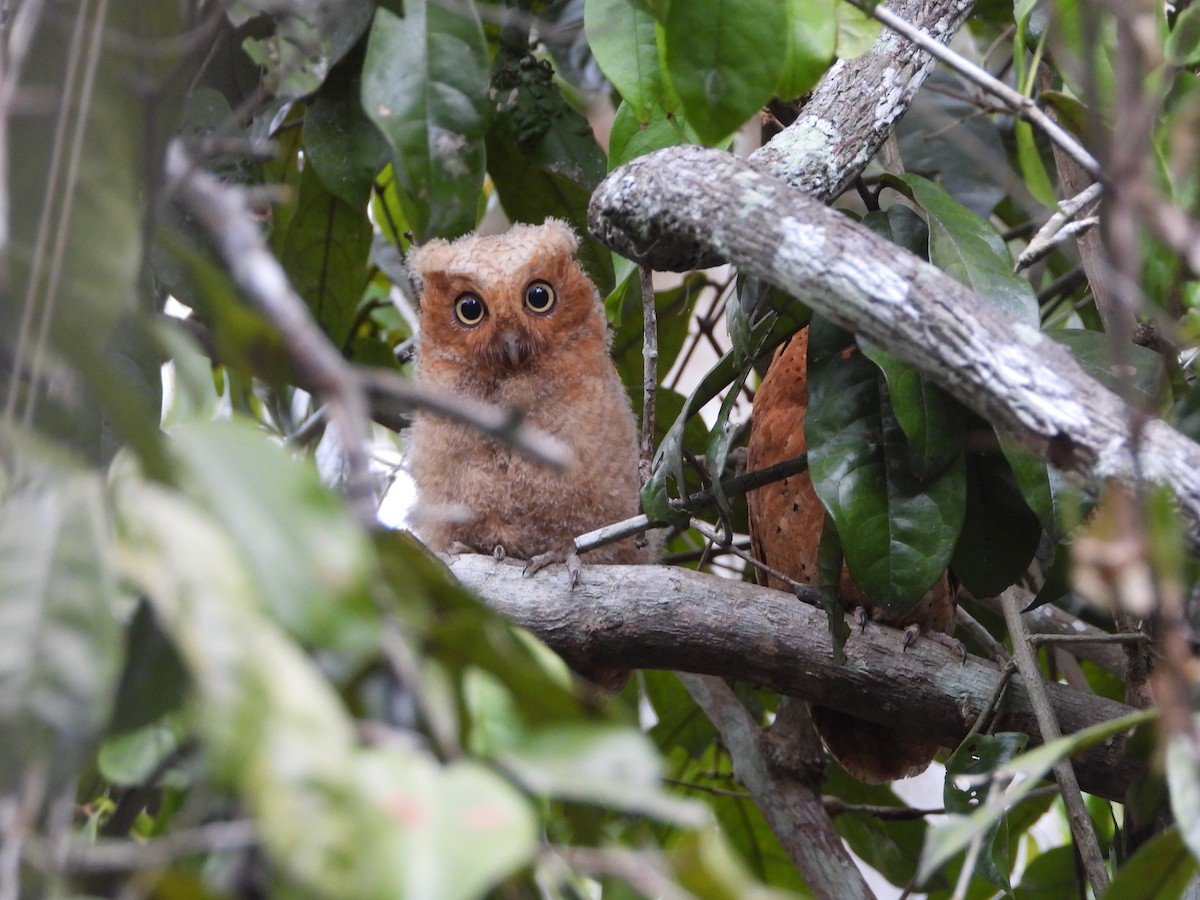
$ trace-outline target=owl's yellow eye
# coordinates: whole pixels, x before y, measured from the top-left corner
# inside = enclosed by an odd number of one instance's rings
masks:
[[[556,301],[556,294],[552,286],[544,281],[538,280],[530,283],[525,290],[525,304],[530,311],[539,314],[545,314],[551,311]]]
[[[455,316],[461,324],[469,326],[478,325],[486,315],[487,309],[481,298],[477,295],[472,293],[464,293],[457,298],[454,308]]]

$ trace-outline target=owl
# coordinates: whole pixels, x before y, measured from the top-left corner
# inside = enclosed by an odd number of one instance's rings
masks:
[[[818,552],[826,513],[816,494],[807,471],[762,487],[747,496],[750,531],[755,557],[799,583],[818,584]],[[808,403],[807,378],[808,331],[804,328],[778,350],[755,396],[747,463],[748,471],[764,468],[807,451],[803,425]],[[921,773],[932,760],[940,746],[830,708],[813,706],[813,720],[828,748],[848,772],[861,780],[880,783]],[[886,619],[870,604],[843,567],[839,587],[839,600],[849,610],[854,611],[864,625],[868,617],[906,630],[906,646],[923,633],[940,636],[952,632],[956,605],[951,579],[946,574],[900,619]],[[769,586],[784,590],[788,587],[774,578],[766,579]]]
[[[528,573],[550,562],[574,561],[574,536],[638,514],[639,487],[637,434],[628,396],[609,355],[610,338],[599,293],[575,259],[577,239],[567,224],[550,218],[540,226],[517,225],[501,236],[468,236],[452,242],[434,240],[411,252],[410,264],[422,287],[414,376],[424,387],[522,411],[528,423],[554,436],[571,450],[574,459],[564,470],[554,470],[471,427],[419,412],[411,432],[409,464],[421,505],[430,510],[460,508],[462,517],[431,517],[416,529],[430,549],[501,554],[531,561]],[[650,550],[628,539],[588,553],[588,563],[650,563]]]

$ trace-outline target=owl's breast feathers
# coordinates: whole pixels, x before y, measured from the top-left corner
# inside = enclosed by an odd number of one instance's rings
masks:
[[[818,554],[826,513],[816,494],[807,471],[761,488],[747,495],[752,550],[758,559],[800,583],[814,585],[819,581]],[[749,471],[764,468],[802,453],[807,449],[803,426],[808,404],[807,377],[808,330],[804,329],[778,350],[755,396],[747,465]],[[851,774],[865,781],[882,782],[917,774],[928,766],[939,746],[852,715],[850,711],[813,707],[813,720],[831,752]],[[901,628],[914,624],[925,630],[952,632],[955,608],[954,593],[945,574],[907,614],[897,620],[883,620],[886,624]],[[877,617],[845,567],[840,578],[839,599],[848,608],[863,605]],[[788,589],[778,579],[770,578],[765,583],[778,589]]]

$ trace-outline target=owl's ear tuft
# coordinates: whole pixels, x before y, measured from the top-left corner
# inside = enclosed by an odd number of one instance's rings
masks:
[[[578,239],[574,231],[568,223],[563,220],[554,218],[547,218],[541,227],[544,233],[546,242],[555,250],[569,256],[573,256],[578,248]]]
[[[435,239],[419,246],[413,247],[408,255],[408,267],[419,288],[423,286],[428,272],[445,269],[452,252],[450,243],[442,239]]]

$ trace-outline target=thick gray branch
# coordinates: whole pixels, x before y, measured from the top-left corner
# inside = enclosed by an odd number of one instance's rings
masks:
[[[992,662],[971,656],[964,665],[952,651],[934,641],[919,641],[905,653],[902,632],[873,624],[846,643],[847,663],[835,664],[825,614],[787,593],[681,569],[652,566],[586,566],[577,589],[568,590],[566,568],[556,565],[531,578],[523,578],[520,565],[498,563],[490,557],[463,554],[448,561],[453,574],[494,609],[538,635],[567,659],[594,668],[650,668],[694,672],[740,679],[827,706],[849,710],[864,718],[956,747],[991,696],[999,672]],[[1083,790],[1120,801],[1140,763],[1122,753],[1120,740],[1102,743],[1074,761]],[[1053,683],[1046,688],[1064,734],[1134,711],[1128,706]],[[1039,734],[1029,697],[1020,683],[1012,683],[997,727]]]
[[[658,269],[689,269],[695,259],[714,251],[744,272],[783,288],[835,323],[873,341],[919,369],[967,405],[1059,467],[1095,483],[1111,477],[1132,485],[1141,477],[1172,490],[1178,498],[1192,543],[1200,544],[1200,447],[1156,418],[1144,421],[1136,463],[1129,429],[1134,413],[1119,397],[1086,374],[1067,350],[1031,326],[1014,320],[931,265],[792,188],[722,151],[680,146],[644,156],[610,174],[593,195],[589,211],[590,229],[614,250]]]
[[[885,27],[868,53],[856,58],[838,61],[822,78],[804,105],[799,118],[749,158],[756,167],[826,202],[838,196],[868,164],[891,133],[934,65],[932,58],[909,41]],[[947,45],[971,11],[974,0],[902,0],[888,4],[893,12]]]

